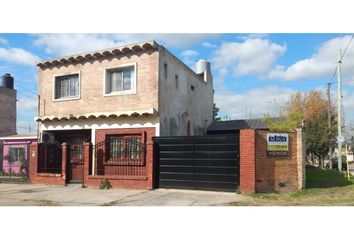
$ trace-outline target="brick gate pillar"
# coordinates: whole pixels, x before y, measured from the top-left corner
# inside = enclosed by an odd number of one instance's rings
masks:
[[[240,193],[254,193],[256,190],[256,174],[255,170],[256,150],[256,137],[254,129],[245,129],[240,131]]]
[[[64,142],[61,146],[62,146],[62,174],[61,172],[62,176],[63,181],[64,179],[64,184],[66,184],[66,180],[67,166],[68,158],[67,160],[68,156],[68,144]]]
[[[84,181],[84,185],[87,186],[88,184],[89,168],[90,164],[91,150],[91,142],[84,142],[83,147],[83,161]]]
[[[30,151],[29,156],[30,154],[29,165],[29,174],[28,172],[29,183],[33,183],[37,174],[39,153],[39,145],[37,142],[33,142],[30,146]]]

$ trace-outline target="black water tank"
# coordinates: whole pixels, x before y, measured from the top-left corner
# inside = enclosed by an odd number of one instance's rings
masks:
[[[0,85],[2,87],[13,89],[14,87],[14,78],[8,73],[4,74],[1,78]]]

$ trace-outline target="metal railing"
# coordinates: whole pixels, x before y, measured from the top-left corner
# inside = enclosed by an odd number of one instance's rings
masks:
[[[38,158],[38,166],[37,173],[50,173],[57,174],[61,173],[62,169],[62,149],[60,144],[54,143],[41,143],[40,145],[39,143]]]
[[[93,166],[93,171],[91,175],[106,176],[106,175],[113,176],[144,176],[146,173],[145,159],[146,153],[146,144],[142,142],[142,138],[129,136],[130,137],[112,136],[103,141],[93,146],[93,157],[91,160],[90,166],[94,165]]]

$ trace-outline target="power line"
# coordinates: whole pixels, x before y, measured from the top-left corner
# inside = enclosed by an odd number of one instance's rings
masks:
[[[22,93],[21,92],[21,96],[23,96],[30,99],[37,99],[37,96],[33,96]]]
[[[17,89],[22,90],[20,91],[25,92],[36,96],[39,94],[34,92],[35,91],[31,91],[22,87],[17,87]]]
[[[342,60],[341,58],[342,64],[345,57],[345,54],[348,48],[354,37],[354,34],[352,34],[352,36],[344,50],[342,56]]]
[[[347,44],[343,52],[341,60],[343,66],[344,58],[346,56],[344,56],[354,37],[354,34],[352,34],[351,38]],[[331,80],[327,83],[334,84],[336,83],[336,81],[333,81],[336,76],[337,72],[337,70],[338,66],[335,67]],[[347,56],[349,56],[352,48],[351,47],[350,51],[349,51]]]

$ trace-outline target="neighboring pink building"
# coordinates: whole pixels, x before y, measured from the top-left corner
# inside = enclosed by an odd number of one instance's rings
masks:
[[[0,137],[0,142],[2,142],[3,147],[0,153],[0,164],[1,168],[0,171],[0,175],[16,175],[20,176],[27,175],[28,173],[29,152],[29,148],[30,144],[37,141],[37,136],[33,134],[20,134],[16,135],[12,135],[4,137]]]

